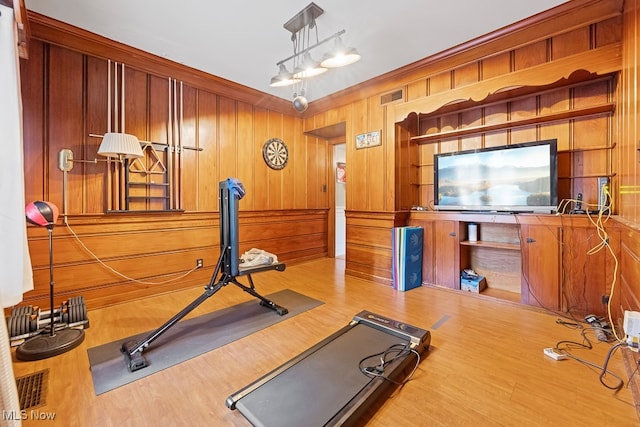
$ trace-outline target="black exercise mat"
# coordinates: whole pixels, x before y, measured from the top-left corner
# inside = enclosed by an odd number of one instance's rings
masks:
[[[240,304],[179,322],[154,341],[143,354],[149,366],[134,372],[129,372],[124,357],[120,351],[123,342],[133,341],[137,342],[149,335],[151,331],[88,349],[88,353],[95,392],[98,395],[152,374],[217,348],[323,304],[324,303],[291,290],[286,289],[266,296],[267,298],[288,309],[288,314],[281,316],[274,311],[261,305],[257,298]]]

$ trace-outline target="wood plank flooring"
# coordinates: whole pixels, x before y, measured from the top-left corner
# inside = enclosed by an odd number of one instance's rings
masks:
[[[388,287],[344,275],[344,260],[325,258],[287,267],[285,272],[267,272],[254,275],[255,286],[263,295],[288,288],[323,301],[323,305],[203,355],[101,395],[95,396],[86,349],[156,328],[201,294],[202,286],[97,310],[89,310],[90,327],[81,346],[59,356],[34,362],[14,361],[14,375],[20,376],[50,368],[47,404],[34,410],[44,416],[54,413],[55,421],[38,420],[28,411],[24,426],[249,426],[242,414],[225,407],[225,398],[347,324],[357,312],[366,309],[432,331],[432,345],[411,380],[368,415],[368,426],[531,426],[552,425],[575,426],[638,426],[639,422],[630,387],[614,392],[599,383],[599,370],[573,360],[555,361],[543,355],[543,349],[563,340],[581,341],[580,331],[557,324],[558,316],[493,298],[423,286],[401,294]],[[228,286],[203,303],[190,317],[253,299],[235,286]],[[592,333],[587,333],[594,345],[592,350],[572,350],[575,355],[599,365],[603,364],[610,345],[597,342]],[[620,350],[610,360],[608,368],[628,382]],[[606,376],[607,384],[614,384],[616,379]],[[148,351],[163,351],[152,346]]]

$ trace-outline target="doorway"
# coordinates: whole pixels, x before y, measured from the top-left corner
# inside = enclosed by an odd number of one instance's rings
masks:
[[[334,202],[335,222],[335,258],[344,258],[346,254],[346,218],[345,214],[346,204],[346,182],[339,182],[342,180],[336,179],[335,186],[335,198]],[[345,164],[345,175],[346,173],[346,144],[344,143],[333,145],[333,164],[336,168],[336,177],[338,176],[337,169],[339,164]]]

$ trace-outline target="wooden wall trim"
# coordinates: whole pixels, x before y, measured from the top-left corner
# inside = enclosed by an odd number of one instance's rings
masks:
[[[26,8],[23,0],[0,0],[0,4],[14,9],[14,17],[16,24],[18,41],[17,39],[19,57],[23,59],[28,59],[28,44],[30,37],[30,28],[27,16]]]
[[[188,67],[112,40],[29,10],[27,14],[31,30],[31,36],[36,39],[100,58],[109,59],[158,76],[175,78],[193,86],[213,93],[260,107],[293,116],[290,102],[266,93],[256,90],[208,73]]]

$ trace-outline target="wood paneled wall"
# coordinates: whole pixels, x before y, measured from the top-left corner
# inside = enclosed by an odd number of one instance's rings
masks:
[[[619,210],[621,216],[626,227],[621,237],[620,281],[621,293],[621,305],[613,308],[619,316],[623,315],[624,310],[640,311],[640,165],[640,112],[638,101],[640,95],[639,88],[640,78],[638,74],[640,63],[639,57],[640,49],[640,1],[636,0],[625,1],[625,9],[623,25],[623,66],[620,100],[621,117],[620,128],[620,154],[618,172],[620,185]]]
[[[407,222],[408,212],[395,213],[391,212],[356,212],[346,211],[347,230],[346,235],[346,262],[345,273],[350,275],[367,279],[386,285],[392,286],[392,227],[404,226]]]
[[[330,209],[327,190],[331,167],[327,140],[310,136],[306,132],[342,123],[346,132],[338,138],[347,142],[347,273],[390,284],[391,228],[406,221],[405,209],[414,204],[429,205],[433,172],[429,162],[433,153],[557,136],[563,149],[561,190],[566,197],[581,191],[593,200],[594,176],[612,175],[616,210],[629,222],[631,231],[637,229],[637,196],[619,190],[637,187],[637,27],[637,1],[586,0],[567,4],[433,56],[330,97],[312,103],[303,120],[285,112],[290,105],[234,84],[96,37],[39,16],[29,15],[36,46],[29,47],[34,54],[23,71],[23,94],[25,102],[26,173],[28,177],[27,199],[46,198],[61,202],[61,185],[56,156],[60,147],[71,147],[79,158],[94,158],[98,142],[87,136],[91,127],[105,123],[104,65],[107,58],[126,64],[127,98],[136,105],[127,105],[126,126],[149,139],[166,135],[166,78],[172,77],[184,83],[185,131],[190,144],[202,150],[186,154],[184,206],[188,213],[215,212],[217,180],[236,174],[249,189],[241,209],[257,212],[264,209],[280,212],[303,209]],[[103,165],[78,165],[70,174],[70,211],[81,216],[104,212],[104,195],[107,172]],[[271,171],[261,161],[260,146],[268,137],[281,137],[290,145],[290,163],[283,172]],[[381,129],[383,145],[364,149],[355,149],[355,135]],[[475,126],[481,130],[451,138],[433,136],[438,133],[467,130]],[[544,124],[511,127],[510,122],[542,118]],[[400,89],[401,98],[386,103],[384,95]],[[598,114],[572,115],[596,107]],[[549,120],[555,114],[567,114],[562,120]],[[431,141],[415,140],[426,135]]]
[[[448,138],[421,146],[418,182],[397,184],[398,170],[416,168],[415,159],[404,155],[405,164],[395,157],[405,154],[392,148],[404,139],[398,137],[396,124],[403,122],[412,112],[421,115],[421,123],[424,133],[430,132],[429,118],[437,122],[438,132],[525,119],[566,109],[579,109],[595,104],[609,104],[610,111],[615,111],[617,84],[615,76],[621,69],[621,43],[622,1],[590,1],[563,5],[554,12],[539,16],[413,64],[402,71],[385,76],[357,88],[358,99],[342,105],[356,95],[356,91],[346,91],[342,97],[331,97],[332,103],[341,106],[333,108],[319,100],[310,110],[315,120],[331,125],[330,117],[338,107],[352,118],[353,125],[347,132],[347,161],[352,179],[347,184],[347,210],[390,211],[412,204],[427,204],[432,176],[428,161],[435,151],[443,152],[486,145],[495,145],[550,136],[559,133],[563,149],[579,149],[616,144],[617,118],[612,114],[602,114],[605,118],[589,120],[587,124],[576,118],[565,118],[565,128],[578,124],[578,130],[556,129],[553,122],[539,128],[535,125],[501,132],[491,131],[452,139]],[[580,165],[579,175],[613,173],[611,165],[613,153],[605,149],[602,153],[578,154],[574,165]],[[383,130],[383,146],[356,151],[353,141],[356,135],[379,127]],[[420,200],[398,203],[397,190],[411,184],[420,186]],[[599,86],[574,87],[576,82],[586,82],[596,76],[610,76],[609,80]],[[382,104],[383,95],[393,89],[402,90],[402,99]],[[586,182],[575,182],[575,189],[579,191],[588,186]],[[598,134],[591,133],[594,125]]]
[[[254,246],[275,253],[284,261],[293,262],[328,255],[328,211],[327,180],[332,173],[328,141],[303,134],[303,119],[281,108],[287,102],[122,45],[31,12],[32,36],[29,46],[29,59],[21,62],[24,118],[25,200],[49,200],[65,211],[63,196],[63,173],[58,167],[58,152],[65,147],[73,151],[75,160],[95,160],[101,140],[98,136],[108,131],[123,131],[155,144],[156,154],[149,152],[130,175],[131,181],[156,184],[165,178],[146,173],[156,165],[157,172],[174,165],[170,192],[153,186],[137,186],[134,194],[148,198],[131,201],[128,213],[104,213],[123,210],[124,203],[112,202],[125,180],[114,164],[76,162],[68,173],[66,215],[79,240],[73,238],[61,219],[55,231],[55,263],[57,292],[61,298],[82,294],[91,308],[205,282],[218,255],[218,182],[232,176],[240,180],[247,191],[240,204],[242,251]],[[35,290],[25,295],[25,302],[41,304],[49,289],[41,230],[29,228],[30,249],[34,262]],[[280,138],[287,144],[289,155],[287,166],[279,171],[268,167],[262,157],[262,146],[269,138]],[[134,281],[104,270],[97,260],[87,259],[80,242],[94,250],[97,257]],[[182,275],[193,267],[197,258],[205,258],[205,267],[180,281],[160,284],[168,278]],[[184,150],[161,149],[175,144],[179,133]],[[171,196],[171,205],[158,196]]]
[[[181,173],[182,211],[211,211],[217,209],[217,183],[228,177],[236,177],[242,181],[247,191],[242,210],[257,210],[323,208],[327,206],[326,192],[322,190],[328,175],[328,144],[323,140],[303,136],[301,118],[261,108],[183,84],[183,144],[198,150],[183,150]],[[112,128],[108,130],[108,61],[34,39],[29,60],[22,63],[22,70],[25,134],[26,199],[31,200],[46,198],[62,207],[62,173],[58,168],[58,151],[63,148],[73,149],[75,159],[94,160],[101,140],[90,135],[101,135],[110,130],[123,130],[143,140],[166,145],[171,143],[171,107],[169,103],[170,80],[124,65],[124,123],[112,102]],[[68,175],[68,214],[74,214],[106,212],[107,163],[76,163]],[[279,171],[271,170],[262,159],[262,147],[265,141],[275,137],[285,140],[290,155],[287,167]],[[158,210],[162,207],[153,203],[149,205],[135,204],[131,210]],[[156,160],[149,156],[145,160],[149,169]],[[161,160],[167,165],[166,153],[160,152]]]
[[[71,216],[68,225],[60,224],[53,231],[55,305],[69,298],[82,295],[91,309],[130,300],[209,283],[219,256],[219,217],[217,213],[156,213],[143,215],[121,214]],[[281,262],[296,262],[326,256],[327,209],[310,210],[239,212],[239,254],[255,247],[274,253]],[[46,229],[28,225],[29,248],[34,274],[35,289],[25,295],[24,302],[49,308],[49,270],[48,237]],[[197,259],[203,259],[203,269],[195,269]]]
[[[397,106],[389,120],[401,120],[413,113],[418,113],[418,133],[410,139],[421,146],[418,168],[420,192],[414,204],[433,206],[433,154],[556,138],[561,152],[559,162],[560,198],[572,198],[582,192],[586,203],[597,203],[597,176],[611,177],[613,189],[617,187],[615,166],[618,120],[616,114],[618,74],[621,68],[621,16],[618,10],[618,15],[597,21],[558,30],[544,37],[531,33],[532,41],[504,50],[425,78],[423,84],[412,83],[409,87],[413,100]]]
[[[640,109],[638,103],[640,92],[638,86],[639,81],[638,72],[640,65],[638,58],[640,51],[640,39],[638,35],[640,28],[640,3],[636,0],[625,2],[625,9],[623,30],[623,65],[621,98],[619,104],[621,111],[620,136],[620,155],[618,172],[620,183],[620,203],[619,210],[622,217],[636,224],[640,224]]]
[[[596,209],[598,200],[598,176],[611,179],[612,189],[617,187],[616,175],[613,170],[613,159],[616,154],[615,130],[616,123],[615,108],[616,76],[606,76],[602,78],[539,91],[528,95],[518,96],[505,101],[492,102],[451,112],[420,115],[417,141],[420,145],[419,180],[419,198],[413,204],[433,207],[434,190],[433,183],[434,176],[433,161],[434,154],[505,145],[547,139],[558,139],[558,161],[559,199],[574,199],[578,193],[582,193],[584,202]],[[467,135],[449,138],[446,134],[454,134],[461,132]],[[526,126],[513,126],[525,122]],[[476,134],[470,129],[478,129]],[[553,119],[546,123],[547,118]]]
[[[353,126],[347,128],[347,165],[350,177],[347,183],[347,209],[355,219],[356,213],[379,214],[382,224],[390,212],[406,210],[413,205],[430,206],[433,199],[433,153],[551,138],[559,139],[561,176],[560,183],[561,197],[573,197],[581,191],[588,203],[597,201],[597,176],[611,176],[613,189],[617,186],[618,103],[619,75],[622,68],[622,1],[605,1],[570,2],[554,10],[425,59],[398,72],[387,75],[331,99],[334,107],[319,101],[309,109],[314,118],[305,120],[305,130],[309,130],[308,123],[320,122],[329,126],[337,108],[352,120]],[[378,128],[383,130],[383,146],[356,150],[353,142],[357,134]],[[368,235],[347,216],[347,234]],[[384,94],[394,90],[402,91],[401,99],[383,104]],[[360,249],[377,247],[382,241],[361,242]],[[379,269],[371,264],[371,276],[379,275]],[[377,251],[372,251],[369,259],[379,259]],[[447,136],[448,132],[461,132],[454,137]]]

